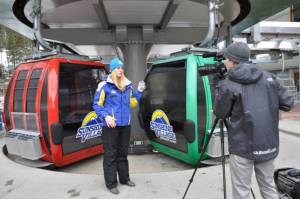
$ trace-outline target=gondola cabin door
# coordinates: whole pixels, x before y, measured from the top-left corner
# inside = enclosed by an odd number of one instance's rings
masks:
[[[59,123],[62,126],[58,128],[62,130],[61,143],[61,147],[57,150],[62,153],[63,161],[68,162],[75,158],[79,158],[86,153],[91,153],[94,146],[102,144],[101,133],[101,124],[92,108],[93,100],[95,91],[104,74],[105,74],[103,69],[99,71],[99,68],[83,65],[64,63],[60,63],[59,67],[58,84],[58,106],[55,107],[58,109],[53,111],[57,113]],[[77,155],[73,157],[72,153],[77,153]]]

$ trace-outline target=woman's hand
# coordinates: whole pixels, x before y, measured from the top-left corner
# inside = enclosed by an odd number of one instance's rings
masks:
[[[138,85],[137,90],[140,92],[142,92],[146,89],[146,85],[144,81],[143,80],[139,82]]]
[[[115,121],[116,119],[115,118],[110,116],[106,116],[105,120],[108,127],[111,128],[115,128],[116,126],[116,122]]]

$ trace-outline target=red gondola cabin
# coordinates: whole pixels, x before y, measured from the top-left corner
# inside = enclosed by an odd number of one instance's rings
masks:
[[[93,97],[99,81],[106,75],[105,66],[98,61],[82,60],[56,56],[48,58],[28,61],[19,65],[16,70],[9,83],[5,96],[3,117],[6,129],[6,144],[8,153],[18,157],[31,160],[41,160],[52,163],[56,166],[60,167],[103,152],[101,136],[101,128],[95,114],[92,109]]]

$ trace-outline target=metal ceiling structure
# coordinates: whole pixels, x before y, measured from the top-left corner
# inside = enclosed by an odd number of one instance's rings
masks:
[[[141,1],[71,1],[59,1],[59,3],[54,1],[42,1],[42,10],[43,16],[42,20],[45,28],[42,34],[47,38],[54,39],[72,43],[76,45],[107,45],[131,42],[140,43],[163,44],[187,44],[198,40],[197,39],[205,36],[207,29],[207,8],[199,3],[187,1],[183,1],[182,6],[180,1],[155,1],[143,0]],[[30,27],[32,19],[30,15],[32,8],[32,1],[16,1],[14,4],[14,12],[18,19]],[[136,32],[138,28],[140,38],[131,38],[130,32]],[[192,12],[197,14],[183,14],[192,7]],[[185,37],[182,36],[184,32]]]
[[[98,46],[99,49],[103,45],[104,49],[113,44],[114,47],[121,43],[129,43],[168,44],[191,44],[203,40],[206,34],[208,25],[208,15],[207,0],[98,0],[42,0],[42,17],[43,29],[42,33],[45,38],[67,42],[82,46]],[[232,31],[236,33],[290,6],[299,1],[293,0],[282,1],[278,0],[272,0],[272,7],[268,6],[270,1],[264,0],[225,0],[220,2],[221,19],[224,23],[221,35],[227,35],[226,25],[233,24]],[[0,11],[1,23],[25,35],[30,38],[34,37],[31,29],[33,20],[31,13],[34,0],[5,0],[0,3]],[[133,38],[129,35],[137,29],[139,29],[139,34],[140,38]]]
[[[115,55],[116,48],[119,44],[134,43],[139,43],[148,44],[148,52],[152,45],[156,45],[150,53],[155,54],[155,50],[160,50],[159,45],[163,45],[167,44],[174,45],[174,51],[178,51],[184,45],[192,44],[203,40],[207,32],[208,22],[208,0],[42,0],[42,18],[43,28],[42,35],[46,38],[71,43],[78,46],[82,53],[89,52],[94,49],[94,53],[105,52],[107,59]],[[256,23],[286,8],[300,0],[272,0],[272,8],[269,0],[212,0],[219,2],[220,12],[220,18],[223,23],[222,36],[227,34],[227,26],[232,24],[232,33],[238,33]],[[2,24],[30,38],[34,38],[32,29],[33,25],[32,9],[34,0],[4,0],[0,2],[0,19]],[[140,31],[136,37],[132,32]]]

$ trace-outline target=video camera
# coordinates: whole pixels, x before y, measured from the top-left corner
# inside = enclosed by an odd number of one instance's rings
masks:
[[[225,79],[225,76],[227,72],[227,70],[223,62],[222,62],[224,59],[223,55],[216,52],[210,52],[202,55],[203,59],[204,58],[214,57],[214,60],[217,62],[214,64],[206,64],[198,69],[198,73],[203,76],[205,75],[216,74],[216,76],[220,79]]]

